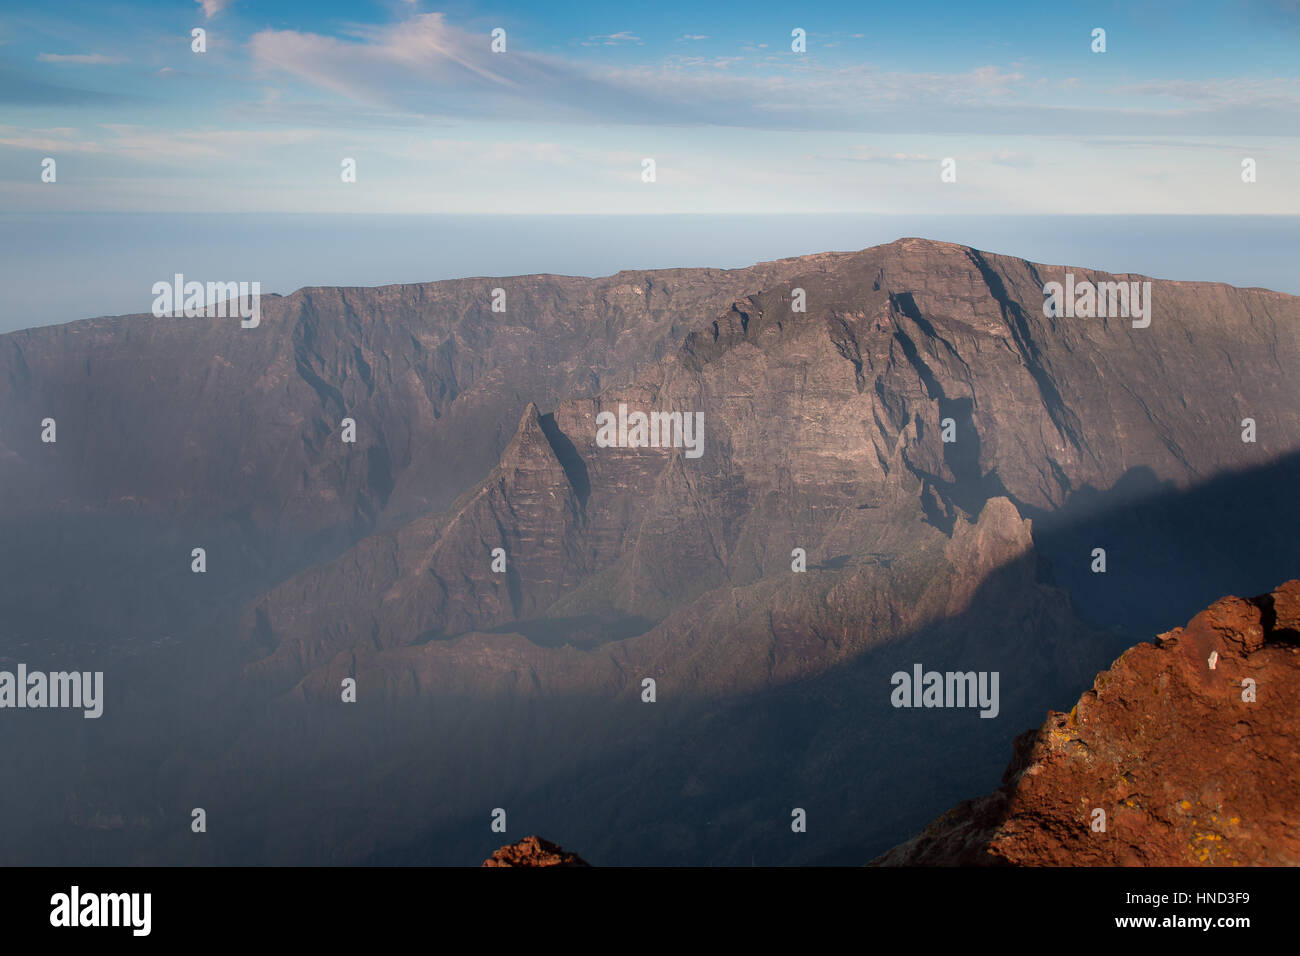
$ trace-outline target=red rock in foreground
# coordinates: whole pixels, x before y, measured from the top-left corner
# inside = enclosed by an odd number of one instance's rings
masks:
[[[515,844],[505,846],[499,849],[488,859],[483,862],[483,867],[589,867],[588,863],[575,854],[567,851],[555,844],[536,836],[529,836]]]
[[[931,823],[920,835],[877,858],[872,865],[1300,865],[1300,727],[1300,581],[1292,580],[1271,593],[1249,600],[1226,596],[1182,627],[1128,650],[1083,694],[1071,714],[1051,713],[1042,727],[1019,736],[999,790],[962,804]]]

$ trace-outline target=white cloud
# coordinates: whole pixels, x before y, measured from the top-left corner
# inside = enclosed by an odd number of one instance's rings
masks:
[[[233,4],[234,0],[195,0],[202,9],[206,18],[210,19],[217,14],[228,8]]]

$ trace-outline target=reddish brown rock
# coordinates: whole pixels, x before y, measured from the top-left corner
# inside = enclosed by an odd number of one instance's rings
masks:
[[[555,844],[537,836],[529,836],[517,843],[500,848],[488,859],[483,862],[482,867],[587,867],[591,865],[575,854],[567,851]]]
[[[1017,737],[1014,757],[997,792],[963,803],[929,825],[921,834],[872,862],[878,865],[1300,865],[1300,741],[1295,734],[1295,716],[1300,705],[1300,581],[1292,580],[1266,595],[1247,600],[1227,596],[1157,641],[1132,647],[1101,675],[1069,714],[1051,713],[1041,728]],[[1097,808],[1106,812],[1104,833],[1093,828]]]

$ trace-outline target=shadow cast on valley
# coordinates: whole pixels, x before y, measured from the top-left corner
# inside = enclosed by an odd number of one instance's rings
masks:
[[[1109,491],[1078,490],[1059,514],[1033,513],[1036,550],[992,573],[963,614],[876,648],[818,677],[729,700],[675,700],[669,688],[656,707],[679,709],[672,732],[655,739],[642,735],[573,774],[521,795],[529,832],[543,832],[598,864],[860,864],[902,841],[956,803],[997,787],[1017,734],[1041,724],[1048,710],[1065,710],[1126,647],[1183,623],[1224,594],[1257,595],[1300,573],[1300,537],[1295,535],[1300,454],[1266,467],[1227,474],[1185,491],[1157,481],[1148,469],[1134,469]],[[1000,672],[1000,713],[990,720],[969,709],[894,708],[891,675],[920,663],[927,670]],[[374,854],[373,863],[465,863],[490,853],[495,839],[476,815]],[[1093,546],[1107,548],[1107,572],[1091,572]],[[807,833],[791,832],[792,809],[807,811]]]
[[[865,863],[958,802],[996,787],[1017,733],[1041,723],[1048,709],[1068,710],[1093,677],[1130,644],[1180,624],[1225,593],[1259,594],[1300,573],[1300,539],[1295,535],[1300,454],[1259,469],[1229,474],[1182,492],[1137,469],[1108,491],[1076,490],[1061,514],[1034,514],[1036,549],[988,575],[963,613],[872,649],[814,678],[733,697],[707,698],[662,683],[654,705],[607,687],[587,694],[370,698],[351,707],[302,700],[235,707],[212,682],[219,672],[184,659],[169,668],[143,668],[151,685],[103,721],[33,722],[0,759],[8,777],[31,785],[5,796],[6,818],[33,821],[24,834],[8,833],[0,858],[42,862],[284,864],[309,863],[467,864],[528,832],[542,832],[599,865]],[[892,674],[926,670],[999,673],[998,716],[982,719],[977,708],[894,708]],[[222,825],[222,839],[195,843],[181,809],[201,805]],[[533,640],[559,643],[565,621],[538,622]],[[77,755],[57,778],[40,773],[51,752]],[[512,813],[507,835],[489,830],[489,812],[500,805]],[[1090,572],[1092,547],[1107,548],[1107,573]],[[791,832],[793,809],[807,811],[807,833]],[[189,706],[183,727],[168,716]]]

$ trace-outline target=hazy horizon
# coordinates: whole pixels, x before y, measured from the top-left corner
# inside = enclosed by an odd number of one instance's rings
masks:
[[[1022,216],[821,214],[817,215],[537,215],[106,213],[0,213],[0,232],[10,253],[0,265],[0,281],[8,291],[0,307],[0,333],[109,315],[148,313],[153,283],[179,272],[202,281],[260,281],[263,294],[286,294],[310,286],[380,286],[473,277],[547,273],[592,277],[627,271],[675,268],[741,268],[757,262],[824,252],[857,250],[911,236],[952,242],[1044,263],[1142,274],[1162,279],[1215,282],[1300,294],[1300,216]]]

